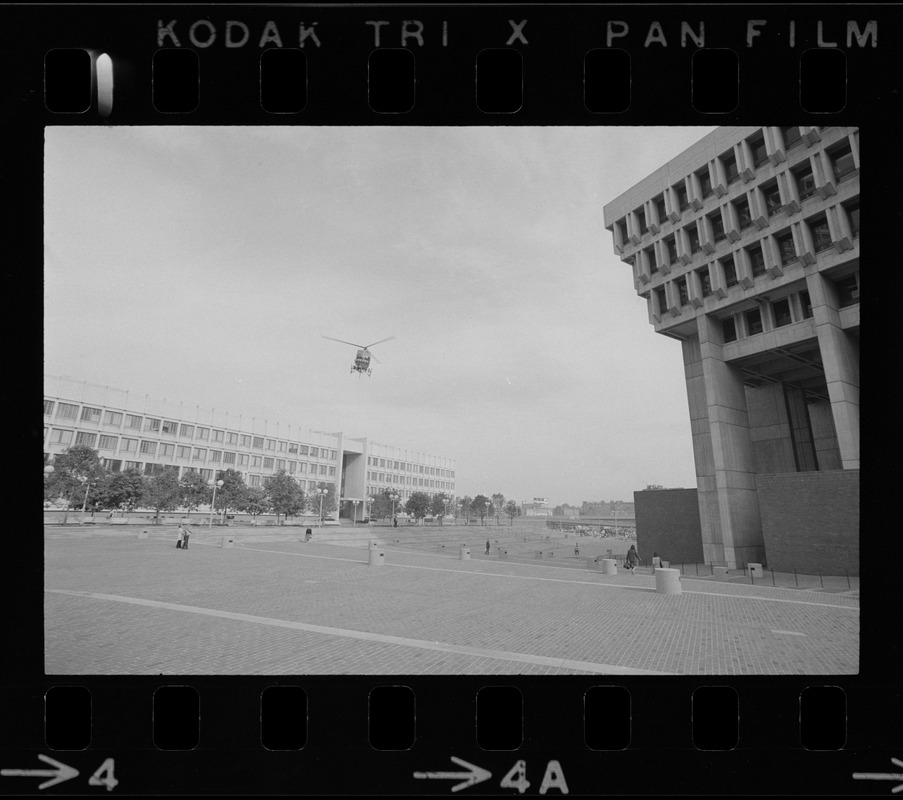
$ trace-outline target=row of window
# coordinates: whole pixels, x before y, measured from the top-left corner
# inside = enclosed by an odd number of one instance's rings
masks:
[[[682,214],[694,204],[697,210],[712,195],[726,193],[725,186],[736,181],[740,176],[734,148],[714,161],[704,166],[685,179],[615,223],[615,245],[622,250],[628,241],[638,245],[641,237],[651,230],[656,235],[667,221],[676,223]],[[794,203],[802,202],[821,191],[827,195],[834,191],[833,186],[850,178],[858,172],[853,150],[848,137],[823,151],[803,159],[787,171],[783,200],[777,177],[760,188],[764,202],[765,214],[772,216],[782,210],[796,210]],[[770,160],[766,150],[764,134],[760,133],[737,146],[737,152],[748,152],[748,160],[752,165],[749,175]],[[803,140],[798,127],[780,128],[787,150]],[[689,186],[693,188],[696,201],[691,201]],[[738,216],[743,219],[743,212],[738,208]],[[716,184],[722,190],[716,193]],[[747,207],[750,223],[752,218]]]
[[[406,498],[410,498],[415,491],[421,491],[418,489],[396,489],[399,495],[398,506],[396,507],[400,508]],[[366,493],[368,497],[375,497],[381,494],[381,493],[385,487],[371,486],[367,485],[366,488]],[[436,493],[427,493],[432,496]],[[451,508],[451,503],[448,507]]]
[[[367,471],[367,480],[380,483],[385,483],[401,485],[410,485],[422,487],[441,489],[454,489],[453,482],[424,478],[418,478],[410,476],[399,476],[386,473],[382,473]]]
[[[57,402],[44,398],[44,417],[53,417],[55,411],[57,420],[69,419],[123,429],[156,433],[184,438],[250,448],[335,460],[338,451],[313,446],[194,425],[156,418],[147,418],[122,412],[111,411],[89,406],[80,407],[76,404]]]
[[[718,292],[722,298],[727,290],[741,282],[748,289],[754,280],[768,272],[778,278],[784,268],[798,261],[814,264],[818,255],[834,246],[838,249],[848,249],[859,236],[859,197],[804,220],[799,224],[763,237],[749,245],[715,258],[713,263],[693,271],[699,282],[699,291],[694,294],[703,299]],[[657,272],[670,273],[664,261],[659,264],[654,251],[644,251],[635,262],[640,282],[648,282]],[[674,279],[682,305],[689,304],[688,275]],[[723,279],[716,285],[722,289],[717,292],[710,267],[717,265],[718,274]],[[656,292],[663,293],[664,288],[658,288]]]
[[[429,467],[414,464],[406,462],[393,461],[392,459],[379,458],[370,456],[368,459],[368,466],[380,467],[402,471],[409,471],[422,474],[426,474],[444,477],[455,478],[455,471],[441,468]]]

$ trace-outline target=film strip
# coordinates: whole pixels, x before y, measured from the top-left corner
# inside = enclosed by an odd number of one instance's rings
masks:
[[[0,786],[14,794],[517,794],[882,794],[903,788],[903,746],[893,524],[889,499],[877,478],[866,486],[867,521],[861,606],[844,610],[862,621],[852,647],[859,668],[839,675],[814,668],[802,633],[795,666],[738,668],[715,661],[686,661],[660,674],[628,659],[606,672],[579,655],[593,632],[575,631],[566,652],[551,658],[512,652],[480,640],[479,617],[467,617],[476,634],[454,646],[376,623],[349,637],[354,620],[335,630],[279,618],[278,602],[242,614],[213,606],[195,628],[196,647],[219,652],[204,626],[267,620],[261,640],[239,637],[248,654],[221,673],[215,657],[185,674],[155,674],[152,656],[136,663],[112,647],[109,672],[97,654],[98,674],[45,671],[54,642],[44,633],[68,620],[71,648],[88,647],[101,628],[129,625],[128,641],[185,641],[176,603],[158,603],[140,596],[120,615],[98,616],[65,607],[66,586],[48,578],[48,542],[15,520],[7,538]],[[6,173],[21,212],[9,238],[31,273],[17,278],[38,303],[43,223],[42,167],[46,132],[56,127],[185,126],[343,127],[546,126],[612,128],[622,126],[841,125],[861,128],[876,197],[886,198],[884,225],[869,223],[880,253],[900,223],[896,131],[900,114],[900,6],[610,5],[302,5],[265,7],[233,5],[55,6],[7,7],[2,35],[8,70],[4,116],[11,139]],[[308,674],[285,674],[264,650],[271,645],[280,653],[298,631],[342,644],[341,658],[324,646],[324,662]],[[898,353],[891,308],[868,313],[891,359]],[[900,397],[890,380],[872,415],[895,427]],[[610,638],[642,636],[650,620],[628,614]],[[890,437],[870,449],[873,463],[891,464]],[[32,374],[41,356],[35,344],[25,347],[21,373]],[[387,660],[385,674],[372,668],[393,647],[408,654]],[[31,453],[38,432],[27,427],[22,443]],[[108,630],[97,641],[116,642],[121,633]],[[711,627],[722,626],[713,597]],[[660,652],[678,645],[666,635]],[[9,341],[21,341],[17,320]],[[159,624],[161,608],[174,618]]]

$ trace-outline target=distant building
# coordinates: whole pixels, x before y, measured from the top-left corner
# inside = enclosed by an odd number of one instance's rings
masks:
[[[539,517],[548,517],[552,516],[553,511],[547,499],[542,497],[534,497],[532,502],[523,502],[521,505],[521,513],[524,516]]]
[[[858,513],[860,453],[859,394],[860,305],[860,148],[858,128],[842,126],[728,126],[717,129],[604,206],[603,216],[617,255],[629,267],[637,294],[645,300],[649,321],[656,332],[681,342],[695,459],[702,546],[706,561],[734,567],[766,560],[766,548],[775,553],[798,541],[800,563],[814,546],[839,550],[837,535],[858,543],[858,522],[828,536],[822,520],[795,514],[793,497],[818,500],[812,507],[829,511],[827,519],[840,519],[851,508]]]
[[[260,486],[265,478],[284,468],[307,493],[316,488],[318,482],[333,483],[340,487],[341,515],[350,517],[356,512],[355,499],[363,511],[367,498],[389,488],[398,492],[402,504],[414,491],[455,496],[456,472],[454,460],[377,443],[365,438],[351,438],[340,432],[327,433],[224,412],[207,411],[181,402],[160,401],[126,391],[62,377],[44,375],[43,453],[45,465],[71,445],[85,445],[97,451],[103,464],[113,472],[135,468],[145,475],[157,474],[168,468],[176,470],[179,477],[190,471],[199,472],[204,479],[211,479],[218,470],[236,469],[249,487]]]
[[[572,506],[568,504],[563,504],[555,507],[553,510],[553,516],[576,519],[580,513],[580,509],[575,506]]]

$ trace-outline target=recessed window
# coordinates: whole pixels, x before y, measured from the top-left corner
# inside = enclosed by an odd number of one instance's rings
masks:
[[[70,444],[72,440],[73,432],[66,430],[55,429],[51,431],[51,443],[62,444],[66,445]]]
[[[214,450],[210,450],[210,458],[211,462],[220,462],[222,455],[222,451]]]
[[[189,459],[191,454],[191,447],[187,446],[178,446],[177,451],[178,458],[183,459]]]
[[[232,452],[224,452],[223,463],[228,464],[235,464],[236,460],[236,453]]]
[[[272,469],[274,465],[274,459],[271,457],[264,457],[263,461],[263,465],[264,469]]]
[[[700,284],[702,297],[707,297],[712,294],[712,290],[710,272],[708,266],[696,271]]]
[[[665,244],[668,257],[668,262],[672,264],[677,261],[677,253],[676,244],[674,236],[670,236],[663,240]]]
[[[122,438],[120,442],[120,450],[128,452],[137,452],[138,444],[138,439]]]
[[[622,219],[615,223],[622,243],[627,243],[627,234],[626,221]]]
[[[658,272],[658,268],[655,251],[655,247],[649,247],[644,251],[646,255],[647,261],[649,268],[651,274],[655,274]]]
[[[833,281],[835,286],[838,298],[838,304],[841,308],[850,306],[859,302],[859,279],[858,274],[853,274]]]
[[[213,441],[220,442],[224,441],[224,431],[220,430],[213,430]]]
[[[228,432],[226,441],[230,445],[238,445],[239,435],[233,432]]]
[[[685,229],[689,240],[691,253],[695,253],[699,251],[701,247],[697,224],[693,223],[688,226]]]
[[[689,304],[689,296],[688,292],[687,281],[685,277],[681,277],[675,281],[678,290],[678,294],[680,305],[684,306]]]
[[[745,312],[745,318],[748,335],[755,335],[763,332],[763,326],[761,312],[758,308]]]
[[[152,456],[156,454],[157,447],[157,443],[152,441],[142,441],[140,444],[140,452],[143,454]]]
[[[728,288],[737,285],[738,282],[735,263],[732,256],[726,256],[721,262],[725,277],[725,283]]]
[[[859,238],[859,220],[860,204],[858,198],[856,200],[843,205],[850,227],[852,238]]]
[[[798,144],[801,140],[801,133],[798,126],[792,126],[788,127],[780,127],[785,147],[785,149],[789,149]]]
[[[782,327],[791,324],[792,320],[789,299],[785,298],[772,304],[773,313],[775,322],[775,327]]]
[[[765,198],[767,213],[769,217],[773,216],[780,212],[782,207],[781,198],[778,186],[776,182],[772,182],[766,186],[761,187]]]
[[[677,195],[679,209],[682,213],[689,205],[687,190],[684,182],[682,181],[673,187]]]
[[[829,155],[836,183],[839,183],[847,179],[855,172],[855,165],[851,148],[848,143],[831,151]]]
[[[765,274],[766,270],[764,254],[762,249],[761,242],[747,248],[753,277],[758,277]]]
[[[803,318],[812,318],[813,314],[812,310],[811,299],[808,291],[802,291],[799,295],[802,314]]]
[[[192,438],[194,434],[194,426],[185,424],[180,425],[180,436],[187,438]]]
[[[115,450],[117,445],[118,440],[116,436],[101,435],[99,439],[98,448],[106,450]]]
[[[722,163],[724,168],[728,183],[732,183],[739,178],[739,171],[736,158],[733,153],[730,153],[721,157]]]
[[[659,315],[664,315],[667,309],[666,293],[663,287],[655,290],[655,294],[657,299],[658,311]]]
[[[264,445],[264,437],[253,436],[252,443],[253,447],[259,449],[263,449]]]
[[[196,430],[196,437],[200,440],[209,440],[209,435],[210,429],[202,427],[198,427]]]
[[[168,458],[173,456],[175,447],[173,444],[164,444],[160,443],[158,456]]]
[[[769,161],[764,136],[759,136],[749,140],[749,144],[752,154],[754,168],[758,168]]]
[[[252,437],[249,435],[244,435],[244,434],[240,436],[240,446],[245,447],[250,447],[251,445]]]
[[[655,205],[660,223],[663,223],[666,219],[667,216],[665,203],[663,195],[659,195],[652,201]]]
[[[54,402],[50,400],[43,400],[43,412],[44,416],[51,416],[53,412],[54,406]]]
[[[702,197],[705,198],[713,194],[713,188],[709,169],[706,167],[696,173],[700,183]]]
[[[159,419],[147,418],[145,421],[144,430],[151,432],[160,432],[161,421]],[[127,427],[133,427],[128,424],[128,418],[127,420]]]
[[[275,440],[266,440],[266,445],[265,449],[270,450],[275,450]]]
[[[721,322],[723,335],[723,340],[726,344],[737,340],[736,324],[733,317],[729,317]]]
[[[177,423],[173,421],[164,420],[162,424],[162,433],[170,435],[176,435],[177,429]]]
[[[646,223],[645,213],[642,207],[635,211],[638,221],[639,232],[641,236],[642,235],[648,232],[648,227]]]
[[[75,445],[82,445],[93,448],[97,437],[97,434],[85,432],[78,432],[76,435]]]
[[[786,266],[797,259],[795,248],[792,235],[790,231],[779,234],[775,237],[780,254],[782,265]]]
[[[262,461],[262,457],[258,456],[251,456],[251,468],[260,468]]]
[[[807,221],[812,236],[815,252],[821,252],[831,247],[832,243],[831,235],[826,216],[822,215],[818,217]]]
[[[78,406],[76,405],[59,402],[57,410],[57,418],[76,419],[78,414]]]
[[[748,227],[752,224],[752,218],[749,203],[746,197],[743,197],[733,201],[733,205],[736,211],[740,228],[744,229]]]
[[[807,199],[815,195],[816,191],[815,181],[811,166],[807,161],[804,165],[793,171],[793,176],[796,182],[798,192],[801,200]]]
[[[713,238],[716,243],[724,239],[725,239],[725,231],[722,216],[720,211],[708,216],[708,219],[711,225],[713,233]]]
[[[193,459],[203,461],[206,459],[207,451],[205,448],[193,448]],[[245,460],[247,457],[245,455]]]

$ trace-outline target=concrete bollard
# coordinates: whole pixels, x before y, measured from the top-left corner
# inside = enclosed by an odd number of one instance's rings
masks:
[[[221,548],[230,548],[234,546],[234,538],[230,536],[223,536],[221,543]]]
[[[602,559],[600,562],[601,569],[603,574],[608,575],[617,575],[617,563],[615,559]]]
[[[676,569],[664,568],[657,568],[655,571],[656,592],[660,593],[674,595],[681,594],[681,587],[679,579],[680,575],[680,571]]]
[[[728,568],[725,566],[713,566],[713,577],[718,580],[726,580],[728,576],[727,577],[727,572]]]
[[[470,548],[465,546],[461,546],[459,550],[459,556],[460,560],[469,560],[471,556]]]
[[[138,533],[138,534],[137,538],[142,539],[144,539],[148,538],[148,532],[147,530],[143,530]]]
[[[381,546],[378,541],[371,540],[369,546],[369,557],[368,562],[370,566],[382,566],[385,562],[385,554]]]

